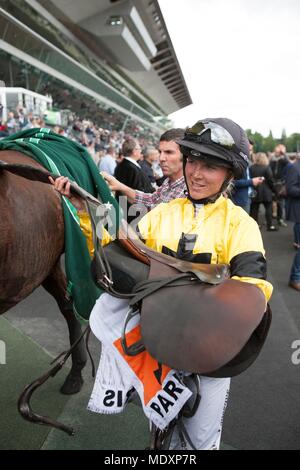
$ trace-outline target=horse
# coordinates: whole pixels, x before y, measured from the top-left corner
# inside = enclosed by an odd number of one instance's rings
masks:
[[[60,263],[60,258],[64,251],[64,223],[61,197],[52,186],[36,181],[31,181],[4,170],[0,168],[0,314],[4,313],[31,294],[40,284],[53,296],[57,303],[60,311],[66,320],[69,332],[70,344],[79,343],[72,349],[72,367],[65,381],[60,390],[62,394],[73,394],[79,392],[83,383],[82,372],[87,360],[86,350],[83,340],[79,340],[81,333],[81,326],[74,314],[71,301],[66,294],[67,280]],[[0,153],[0,159],[5,162],[23,164],[44,170],[42,166],[30,157],[17,151],[3,149]]]

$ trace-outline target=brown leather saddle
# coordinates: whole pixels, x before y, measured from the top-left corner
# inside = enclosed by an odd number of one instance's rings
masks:
[[[259,353],[265,340],[271,322],[271,310],[265,307],[265,297],[256,286],[230,279],[229,265],[223,264],[202,264],[183,261],[155,251],[144,245],[125,223],[119,233],[118,239],[103,248],[96,242],[96,254],[91,265],[96,283],[112,295],[129,298],[129,308],[123,331],[123,347],[126,354],[135,355],[146,349],[160,363],[166,364],[174,369],[203,374],[215,377],[224,377],[237,375],[250,366]],[[131,345],[126,344],[126,328],[132,317],[140,313],[140,320],[142,341]],[[104,266],[110,267],[108,272]]]
[[[112,295],[122,298],[128,298],[130,307],[124,326],[123,337],[123,346],[126,353],[130,355],[138,354],[146,348],[153,357],[175,369],[217,377],[227,377],[239,374],[252,364],[258,355],[265,341],[271,322],[271,311],[269,307],[265,308],[265,297],[256,286],[230,279],[229,265],[198,264],[180,260],[152,250],[144,245],[124,221],[116,240],[103,248],[96,234],[96,228],[98,221],[95,217],[95,210],[102,203],[72,182],[70,190],[86,200],[92,221],[95,255],[92,266],[95,281],[99,286]],[[31,179],[48,182],[49,173],[26,165],[16,165],[0,162],[1,168]],[[127,324],[137,311],[141,313],[141,327],[142,341],[135,344],[127,345],[125,336]],[[53,179],[58,176],[52,174]]]

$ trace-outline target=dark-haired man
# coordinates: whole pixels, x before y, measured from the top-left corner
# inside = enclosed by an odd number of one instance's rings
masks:
[[[178,129],[170,129],[161,135],[158,149],[160,154],[159,158],[162,171],[166,178],[161,186],[154,192],[139,190],[139,188],[134,189],[128,185],[123,184],[119,179],[117,173],[115,173],[116,179],[104,172],[103,175],[112,190],[122,194],[128,198],[129,202],[145,206],[150,208],[162,202],[168,202],[176,198],[185,197],[184,192],[186,189],[183,173],[182,155],[179,146],[176,142],[177,139],[182,139],[184,135],[184,129],[176,128]]]

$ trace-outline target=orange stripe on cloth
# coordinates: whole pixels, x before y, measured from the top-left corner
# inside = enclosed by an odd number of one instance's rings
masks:
[[[162,389],[161,385],[171,369],[168,366],[162,365],[150,355],[146,350],[134,356],[129,356],[124,353],[120,338],[115,340],[113,344],[117,348],[119,352],[142,383],[144,387],[144,401],[145,405],[155,396],[158,391]],[[141,339],[141,335],[140,324],[126,334],[126,340],[128,347],[137,341]],[[154,372],[159,370],[158,374],[160,375],[159,381]]]

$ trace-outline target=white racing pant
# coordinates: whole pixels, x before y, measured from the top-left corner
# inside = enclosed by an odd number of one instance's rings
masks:
[[[191,418],[182,418],[184,426],[194,447],[199,450],[219,449],[220,444],[223,416],[226,408],[230,384],[230,378],[211,378],[204,376],[200,376],[200,390],[201,400],[195,415]],[[122,308],[126,312],[128,307],[127,302],[122,299],[115,298],[107,294],[103,294],[98,300],[90,316],[90,324],[93,332],[98,339],[102,340],[103,332],[103,318],[110,317],[110,322],[116,317],[116,313],[121,312]],[[192,449],[190,445],[182,442],[176,428],[175,428],[172,436],[170,448],[180,450]],[[103,377],[107,381],[109,377]]]
[[[218,450],[220,446],[223,417],[226,409],[230,385],[230,378],[213,378],[200,376],[200,392],[201,398],[199,406],[194,416],[190,418],[182,418],[184,426],[194,447],[198,450]],[[186,441],[182,442],[179,435],[177,427],[175,428],[172,437],[170,447],[171,450],[191,450],[192,448]]]

